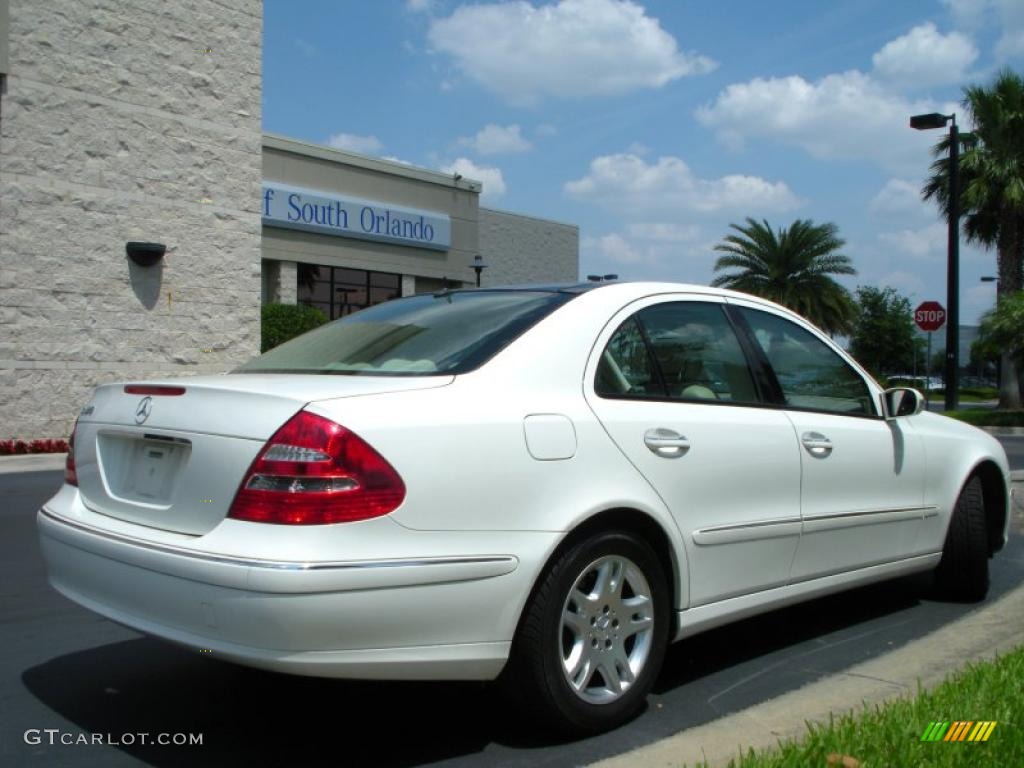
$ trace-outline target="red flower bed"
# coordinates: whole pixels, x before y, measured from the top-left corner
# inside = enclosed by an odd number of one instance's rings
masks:
[[[0,440],[0,455],[15,455],[49,453],[62,453],[68,451],[68,442],[63,439],[38,439],[27,442],[23,440],[7,439],[9,440]]]

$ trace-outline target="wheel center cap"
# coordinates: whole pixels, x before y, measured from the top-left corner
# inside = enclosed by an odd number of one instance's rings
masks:
[[[610,619],[606,616],[602,616],[598,618],[596,625],[598,629],[603,631],[608,629],[610,623]]]

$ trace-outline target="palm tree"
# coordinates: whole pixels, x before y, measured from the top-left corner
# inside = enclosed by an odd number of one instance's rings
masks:
[[[711,284],[757,295],[784,305],[805,317],[830,334],[848,333],[851,329],[855,311],[855,305],[848,291],[830,276],[857,274],[848,257],[838,252],[846,242],[838,236],[838,228],[834,223],[815,224],[810,220],[797,220],[789,227],[773,231],[766,219],[760,223],[747,216],[745,225],[729,224],[738,234],[729,234],[713,249],[725,254],[716,260],[714,271],[729,269],[739,270],[717,276]]]
[[[1024,78],[1009,70],[1000,71],[991,87],[971,86],[964,89],[965,98],[962,103],[974,126],[973,131],[960,134],[960,202],[964,214],[963,229],[968,241],[990,248],[995,247],[997,253],[999,298],[1021,291],[1024,259]],[[931,168],[932,174],[922,189],[924,199],[936,199],[948,220],[949,188],[949,137],[945,136],[932,150],[937,158]],[[1000,408],[1021,408],[1021,398],[1018,368],[1009,352],[1004,352],[1001,361]]]

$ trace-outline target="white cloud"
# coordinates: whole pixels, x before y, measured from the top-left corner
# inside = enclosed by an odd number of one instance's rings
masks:
[[[629,225],[629,234],[635,238],[659,242],[682,243],[692,243],[699,239],[702,233],[699,226],[667,222],[637,222]]]
[[[463,137],[458,140],[459,145],[471,147],[480,155],[489,155],[526,152],[532,149],[532,144],[521,135],[521,130],[519,125],[500,126],[495,124],[488,124],[472,137]]]
[[[715,62],[704,56],[679,50],[676,39],[662,28],[657,19],[647,16],[643,7],[628,0],[563,0],[538,7],[523,0],[459,6],[449,17],[432,19],[428,36],[435,50],[451,56],[460,72],[516,105],[532,104],[545,97],[572,98],[621,94],[644,88],[657,88],[686,75],[703,74],[714,68]]]
[[[991,0],[942,0],[943,4],[950,8],[953,20],[958,28],[974,31],[983,25],[990,10]]]
[[[995,0],[994,3],[999,17],[1002,34],[996,46],[996,56],[1001,59],[1005,59],[1024,55],[1024,4],[1019,0]]]
[[[429,13],[433,11],[436,5],[436,0],[406,0],[405,5],[405,9],[411,13]]]
[[[710,180],[701,179],[695,176],[683,160],[670,156],[662,157],[650,164],[632,153],[597,157],[591,162],[588,174],[580,179],[567,182],[564,188],[567,194],[577,199],[593,201],[609,209],[637,214],[696,212],[735,211],[757,214],[790,210],[802,204],[784,182],[770,182],[756,176],[730,175]]]
[[[897,217],[904,218],[908,216],[918,217],[935,216],[937,209],[933,203],[922,200],[920,183],[898,178],[890,178],[869,203],[869,211],[876,216],[885,217]]]
[[[913,88],[923,88],[951,83],[956,84],[964,81],[968,69],[978,57],[978,51],[967,36],[959,32],[952,32],[947,35],[941,34],[933,23],[929,22],[913,28],[910,32],[889,42],[872,57],[876,77],[896,85]]]
[[[908,297],[920,297],[926,289],[925,283],[918,274],[897,270],[886,275],[879,280],[879,287],[891,287]]]
[[[888,248],[888,257],[892,260],[898,260],[905,256],[909,256],[921,260],[933,261],[938,264],[944,261],[947,247],[948,229],[944,222],[937,222],[918,228],[908,228],[896,231],[879,233],[878,238],[881,243]]]
[[[374,154],[379,152],[383,147],[382,143],[375,135],[362,136],[353,134],[341,133],[330,135],[326,143],[332,148],[365,154]]]
[[[635,264],[643,260],[643,256],[640,251],[633,246],[619,234],[614,233],[596,238],[591,243],[604,258],[616,264]]]
[[[700,108],[697,113],[699,122],[716,131],[720,140],[738,150],[750,138],[767,137],[798,146],[817,158],[868,159],[890,169],[907,172],[920,171],[936,138],[934,132],[914,131],[908,127],[909,116],[916,113],[957,110],[953,104],[938,104],[930,100],[909,100],[893,93],[866,74],[853,70],[810,82],[799,76],[776,78],[757,78],[748,82],[729,85],[711,105]]]
[[[450,174],[459,174],[465,178],[481,182],[482,186],[481,195],[481,200],[493,200],[504,195],[507,189],[501,170],[495,167],[479,166],[469,159],[460,156],[452,163],[441,168],[443,172]]]
[[[942,0],[950,9],[954,23],[960,28],[973,33],[991,25],[999,34],[994,51],[997,59],[1001,60],[1024,55],[1024,4],[1019,0]]]

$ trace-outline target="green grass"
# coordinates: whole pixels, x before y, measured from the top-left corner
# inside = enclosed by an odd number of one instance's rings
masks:
[[[834,718],[827,725],[808,724],[808,733],[801,743],[787,742],[771,751],[748,754],[729,763],[730,768],[828,767],[830,755],[853,757],[862,767],[889,766],[895,768],[1001,766],[1024,766],[1024,650],[1023,646],[996,660],[968,666],[931,691],[865,709],[859,714]],[[993,720],[998,722],[987,742],[921,742],[921,736],[931,722]]]
[[[1008,411],[981,409],[963,409],[943,413],[947,416],[981,427],[1024,427],[1024,411]]]
[[[998,392],[995,388],[987,387],[976,387],[972,388],[961,388],[957,391],[960,402],[989,402],[994,400],[998,400]],[[944,397],[945,390],[941,388],[933,389],[928,392],[929,396],[933,398],[937,397],[940,398]]]

